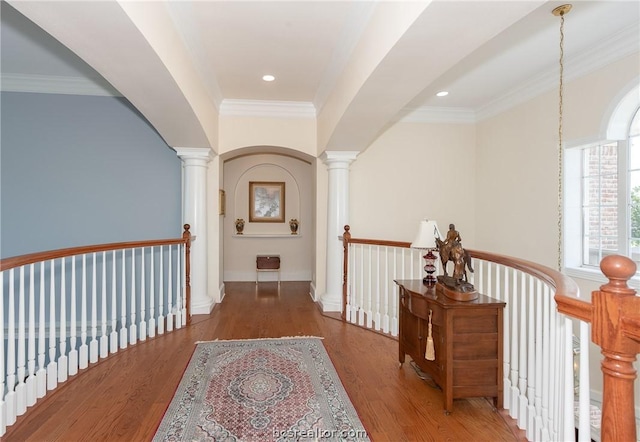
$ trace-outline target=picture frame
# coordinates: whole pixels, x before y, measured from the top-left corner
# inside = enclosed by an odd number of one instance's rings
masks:
[[[226,213],[226,194],[224,190],[223,189],[219,189],[219,215],[224,216]]]
[[[249,184],[249,222],[260,222],[285,223],[285,182],[269,182],[263,181],[257,182],[251,181]]]

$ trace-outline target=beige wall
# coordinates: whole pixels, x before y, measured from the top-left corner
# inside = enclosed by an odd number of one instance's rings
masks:
[[[220,118],[220,136],[219,151],[221,155],[239,148],[250,146],[277,146],[292,149],[316,157],[316,123],[314,118],[281,118],[226,116]]]
[[[558,252],[558,92],[553,90],[477,125],[477,219],[478,247],[485,250],[521,257],[556,268]],[[603,133],[603,121],[612,110],[612,104],[621,91],[638,78],[638,58],[637,54],[589,75],[565,84],[563,130],[565,145],[576,145],[582,140],[594,140]]]
[[[403,241],[412,241],[417,233],[419,221],[425,218],[435,219],[444,234],[449,223],[455,223],[466,247],[474,248],[476,232],[475,185],[476,143],[475,126],[471,124],[398,123],[383,134],[364,152],[359,155],[351,167],[350,218],[351,232],[354,237]]]
[[[477,240],[479,249],[516,256],[557,268],[558,250],[558,95],[555,89],[477,125],[477,171],[476,192]],[[604,139],[607,124],[615,105],[639,78],[638,53],[607,67],[565,84],[563,125],[565,146],[573,146]],[[591,389],[596,400],[602,391],[602,375],[600,369],[600,351],[593,345],[590,354]],[[591,280],[575,278],[584,296],[588,297],[600,284]],[[640,403],[640,384],[636,382],[636,403]]]

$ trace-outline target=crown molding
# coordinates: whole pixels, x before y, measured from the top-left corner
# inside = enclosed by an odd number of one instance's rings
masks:
[[[0,90],[4,92],[48,93],[53,94],[79,95],[100,96],[122,96],[119,92],[105,81],[101,82],[82,77],[74,77],[52,76],[32,74],[2,74],[0,77]]]
[[[638,37],[640,33],[640,25],[634,25],[621,30],[610,38],[571,58],[565,59],[565,81],[570,81],[579,78],[638,52],[640,48]],[[559,65],[534,77],[529,81],[509,91],[500,97],[477,110],[477,117],[478,121],[492,117],[526,101],[558,87]]]
[[[316,119],[316,110],[314,105],[310,102],[276,101],[254,100],[246,100],[224,99],[221,104],[219,110],[221,116],[262,117],[287,118],[305,118]]]

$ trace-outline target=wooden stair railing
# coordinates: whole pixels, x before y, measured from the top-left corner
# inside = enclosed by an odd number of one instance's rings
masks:
[[[527,275],[551,289],[551,308],[566,318],[573,318],[583,321],[579,330],[587,330],[587,324],[591,323],[591,340],[602,349],[603,388],[601,430],[600,441],[637,441],[634,401],[634,382],[637,376],[633,364],[640,349],[640,300],[635,291],[627,286],[627,281],[635,274],[636,264],[628,258],[619,256],[606,257],[601,264],[601,270],[610,281],[592,294],[591,302],[587,297],[580,297],[578,287],[573,280],[560,272],[542,265],[512,257],[474,250],[468,250],[479,266],[502,266]],[[344,250],[343,301],[342,316],[344,320],[362,325],[360,318],[346,317],[347,304],[353,301],[353,288],[350,284],[349,250],[351,246],[406,249],[410,248],[410,243],[406,242],[352,238],[350,226],[346,226],[342,238]],[[568,411],[573,409],[572,401],[561,406],[567,427],[556,434],[562,441],[562,436],[573,432],[574,416]],[[505,291],[494,294],[490,293],[491,281],[482,281],[482,272],[476,272],[477,288],[490,296],[504,298]],[[514,278],[512,286],[504,287],[506,291],[519,289]],[[584,377],[580,372],[580,379],[588,386],[588,374]],[[402,279],[406,279],[407,275],[397,275]],[[582,425],[582,397],[581,402],[581,429]],[[505,381],[509,378],[505,369]],[[505,400],[508,389],[505,385]],[[497,277],[492,284],[498,284]],[[411,260],[412,269],[416,264]],[[376,273],[376,268],[368,273]],[[505,335],[510,333],[505,327]],[[364,328],[373,328],[369,324]],[[520,406],[514,403],[516,410]],[[505,270],[501,275],[507,275]],[[535,436],[529,439],[537,440]]]
[[[0,260],[0,341],[0,435],[33,405],[61,383],[98,360],[136,343],[191,323],[190,246],[195,237],[191,235],[189,225],[185,224],[181,238],[113,243],[54,250],[13,257]]]
[[[555,297],[559,312],[580,320],[591,323],[591,331],[592,341],[602,349],[603,395],[601,433],[601,442],[618,441],[637,441],[637,435],[634,411],[634,384],[637,374],[633,364],[640,349],[640,297],[636,296],[636,291],[628,287],[627,282],[636,272],[636,264],[630,258],[615,255],[606,257],[601,261],[600,268],[609,281],[592,294],[591,302],[559,293]]]

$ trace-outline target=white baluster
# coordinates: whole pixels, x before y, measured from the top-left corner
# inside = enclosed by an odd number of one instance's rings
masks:
[[[544,290],[542,317],[543,327],[545,331],[543,336],[542,349],[542,358],[545,362],[542,379],[542,408],[541,412],[542,420],[543,432],[541,437],[547,439],[549,436],[550,415],[549,410],[549,404],[551,396],[551,370],[552,368],[550,354],[550,345],[551,335],[550,324],[552,316],[550,310],[553,303],[549,287],[545,285]]]
[[[351,247],[352,247],[350,255],[352,255],[350,259],[352,267],[352,274],[350,290],[350,323],[357,323],[358,300],[357,299],[358,289],[359,263],[357,259],[358,246],[352,243]]]
[[[186,279],[186,263],[183,269],[182,263],[183,259],[186,260],[186,246],[179,246],[176,256],[177,265],[176,280],[176,328],[182,328],[183,325],[186,325],[186,310],[185,306],[187,298],[187,294],[185,290],[181,290],[183,283]],[[185,311],[184,314],[181,312]]]
[[[28,347],[28,377],[26,382],[27,390],[27,406],[33,406],[36,402],[37,398],[36,373],[36,333],[35,326],[36,322],[35,315],[35,265],[30,263],[29,274],[29,312]],[[2,311],[0,308],[0,328],[4,328]],[[4,345],[3,330],[0,336],[1,345]],[[3,347],[0,347],[0,354],[4,355]],[[4,394],[4,387],[0,391]],[[0,299],[4,299],[1,293]],[[0,379],[4,378],[0,373]],[[0,278],[0,285],[3,283]]]
[[[352,244],[348,244],[348,256],[347,269],[348,267],[347,276],[347,282],[346,280],[347,288],[347,296],[345,310],[345,319],[347,322],[351,322],[352,292],[351,287],[351,283],[353,279],[353,273],[352,275],[353,267]]]
[[[518,316],[518,299],[520,295],[518,291],[517,278],[517,273],[514,268],[512,271],[512,293],[511,302],[512,306],[511,311],[512,315],[511,328],[511,355],[510,359],[511,363],[511,377],[510,375],[511,385],[510,390],[511,394],[511,398],[510,398],[512,410],[511,416],[517,418],[520,412],[518,407],[519,403],[518,380],[518,365],[519,361],[518,352],[519,323]]]
[[[532,276],[527,276],[528,284],[527,296],[528,304],[528,313],[527,350],[527,398],[527,433],[532,440],[535,436],[535,428],[534,424],[535,420],[535,409],[534,405],[536,384],[535,381],[535,336],[535,322],[537,314],[535,307],[535,303],[534,280]]]
[[[39,291],[40,295],[39,297],[38,344],[38,366],[39,368],[36,374],[37,388],[37,397],[41,398],[46,395],[47,375],[45,368],[46,357],[45,350],[45,333],[46,329],[45,314],[45,269],[44,260],[40,264]]]
[[[536,299],[535,310],[536,314],[535,337],[535,395],[534,402],[535,406],[534,439],[540,440],[542,433],[543,423],[542,419],[543,369],[543,353],[542,349],[543,343],[543,337],[545,333],[542,316],[543,315],[542,304],[544,295],[542,285],[542,281],[538,279],[536,282]]]
[[[591,438],[590,415],[590,401],[589,354],[590,337],[589,324],[580,320],[579,329],[580,350],[579,357],[579,390],[578,394],[579,400],[579,438],[580,442],[590,442]]]
[[[476,260],[476,270],[472,275],[471,273],[472,279],[472,283],[483,293],[487,293],[483,286],[484,272],[484,261],[480,260]],[[477,285],[476,282],[476,274],[477,276]]]
[[[130,315],[129,338],[129,345],[135,345],[137,338],[136,310],[136,283],[135,260],[135,249],[131,249],[131,282],[130,305]]]
[[[182,327],[181,303],[183,295],[184,287],[185,287],[184,282],[185,273],[181,265],[182,259],[183,250],[182,246],[178,245],[176,255],[176,267],[177,271],[176,274],[175,287],[174,312],[174,319],[175,321],[174,326],[178,329]]]
[[[99,342],[99,354],[100,358],[104,358],[108,356],[109,352],[109,338],[107,332],[107,320],[108,316],[107,305],[107,281],[106,260],[107,262],[106,252],[102,251],[101,285],[101,332]]]
[[[26,300],[24,266],[21,266],[19,272],[19,288],[18,311],[18,327],[17,356],[17,372],[16,399],[16,415],[23,415],[26,411],[26,386],[24,382],[26,375],[26,336],[25,332],[26,326]]]
[[[140,322],[138,330],[139,334],[139,341],[145,341],[146,339],[147,326],[146,319],[146,278],[145,255],[145,248],[143,247],[141,248],[140,289]]]
[[[519,331],[519,362],[518,366],[519,372],[519,380],[518,387],[519,391],[518,418],[518,426],[521,428],[526,428],[527,422],[527,400],[526,396],[527,386],[527,358],[528,344],[526,330],[527,332],[527,319],[526,304],[527,295],[526,274],[520,271],[521,281],[520,285],[521,289],[521,300],[519,314],[520,312]]]
[[[98,361],[99,347],[97,337],[97,321],[98,323],[97,314],[97,270],[96,255],[95,251],[92,255],[92,276],[91,299],[91,340],[89,346],[89,362],[94,363]]]
[[[350,323],[356,323],[357,319],[357,300],[359,275],[358,270],[359,266],[358,255],[358,246],[355,244],[351,244],[350,255],[354,255],[350,257],[351,264],[351,268],[350,275],[351,273],[350,290]]]
[[[186,245],[182,245],[180,248],[182,249],[182,253],[179,255],[183,266],[179,266],[181,269],[182,293],[180,297],[180,307],[178,310],[179,314],[180,322],[176,324],[178,329],[182,327],[182,326],[186,325],[186,302],[187,304],[186,295]]]
[[[370,278],[371,282],[375,276],[375,287],[371,287],[368,305],[366,328],[373,328],[374,308],[376,313],[374,318],[379,322],[379,318],[377,313],[379,312],[380,288],[380,247],[376,245],[376,261],[374,274],[370,272]],[[372,253],[373,248],[369,249]]]
[[[68,377],[67,339],[66,332],[67,323],[66,312],[66,273],[65,258],[61,257],[61,270],[60,307],[60,320],[59,343],[59,349],[60,355],[58,359],[58,382],[65,382]]]
[[[394,290],[390,285],[390,279],[392,284],[393,278],[389,278],[391,270],[389,268],[389,247],[385,247],[385,273],[384,296],[384,313],[382,319],[382,331],[385,333],[389,333],[390,329],[390,315],[389,317],[390,308],[389,304],[390,302],[390,290]]]
[[[358,299],[358,325],[364,325],[364,307],[365,299],[364,274],[364,262],[365,264],[364,255],[364,246],[360,246],[360,282],[357,293],[359,294]]]
[[[501,269],[503,269],[503,287],[498,282],[497,286],[502,288],[498,290],[499,299],[503,300],[506,303],[503,314],[503,405],[506,410],[510,410],[511,406],[510,383],[509,379],[510,373],[510,338],[512,331],[512,325],[510,321],[511,317],[510,313],[511,303],[511,292],[509,288],[509,272],[508,268],[498,264],[496,272],[496,281],[500,281],[500,277]]]
[[[497,287],[496,286],[496,290],[494,290],[492,277],[493,273],[493,268],[495,267],[497,272],[497,265],[494,264],[490,262],[487,262],[487,285],[484,293],[494,298],[499,299],[496,294],[498,293]]]
[[[566,317],[563,328],[563,372],[564,376],[563,381],[563,390],[561,422],[562,439],[569,440],[575,436],[574,388],[573,365],[573,341],[572,322],[571,318]],[[590,437],[586,437],[586,440],[590,440]]]
[[[111,318],[110,349],[110,353],[118,353],[118,343],[117,320],[118,311],[117,308],[117,253],[114,249],[112,253],[111,287],[111,307],[110,314]],[[121,276],[124,280],[124,275]]]
[[[156,333],[155,314],[155,261],[154,256],[155,252],[155,248],[151,246],[150,251],[150,264],[149,287],[149,315],[148,330],[148,334],[150,338],[154,337]]]
[[[173,246],[169,245],[168,263],[168,267],[169,275],[168,273],[167,294],[167,328],[166,326],[167,331],[172,331],[174,322],[173,307],[173,285],[172,276],[175,271],[172,264]],[[176,274],[179,275],[179,272]]]
[[[50,280],[49,303],[49,362],[47,365],[47,390],[54,390],[57,386],[57,372],[56,349],[56,313],[55,290],[55,277],[54,260],[50,260]]]
[[[550,315],[550,354],[549,363],[551,370],[555,375],[550,376],[551,384],[550,382],[549,411],[549,426],[548,431],[550,440],[556,440],[557,436],[557,428],[556,426],[558,417],[557,412],[558,409],[557,404],[558,397],[557,393],[560,386],[558,380],[558,364],[557,366],[558,356],[557,339],[559,339],[559,335],[557,333],[557,327],[558,317],[552,313],[554,312],[550,310],[546,313]]]
[[[79,361],[77,346],[77,301],[76,278],[76,256],[71,256],[71,284],[70,307],[70,348],[68,360],[69,375],[74,375],[78,373]]]
[[[164,255],[164,247],[160,245],[160,252],[159,259],[160,257],[159,267],[160,273],[159,277],[158,298],[158,325],[157,330],[160,335],[164,334],[165,327],[164,304],[164,294],[165,278]],[[171,272],[169,272],[167,276],[170,278]]]
[[[7,374],[6,380],[7,394],[5,395],[6,413],[6,421],[7,425],[11,425],[15,423],[17,418],[16,405],[17,400],[15,391],[16,381],[16,363],[15,359],[16,351],[15,345],[16,341],[15,330],[16,330],[15,317],[16,313],[15,302],[15,275],[13,267],[9,275],[9,292],[8,313],[7,353],[6,362],[7,366],[6,370]]]
[[[128,344],[128,333],[126,317],[126,307],[127,303],[126,286],[126,256],[124,248],[122,251],[121,264],[121,322],[119,336],[120,334],[120,348],[125,349]]]
[[[83,369],[88,367],[89,359],[89,351],[87,343],[87,291],[86,258],[86,254],[82,254],[81,295],[81,303],[80,320],[81,324],[80,337],[81,344],[79,350],[79,368]]]
[[[402,254],[402,249],[394,248],[393,253],[393,273],[391,279],[389,283],[389,293],[390,309],[388,317],[389,321],[388,328],[389,326],[389,333],[393,336],[397,336],[397,332],[396,327],[398,318],[397,305],[397,289],[394,281],[399,279],[398,260],[397,254],[398,252]]]
[[[4,362],[5,354],[5,333],[4,310],[4,301],[5,297],[4,290],[4,271],[0,271],[0,299],[4,300],[0,304],[0,355],[3,355],[2,359],[2,363],[0,363],[0,435],[5,435],[7,424],[7,408],[5,402],[5,366]]]

